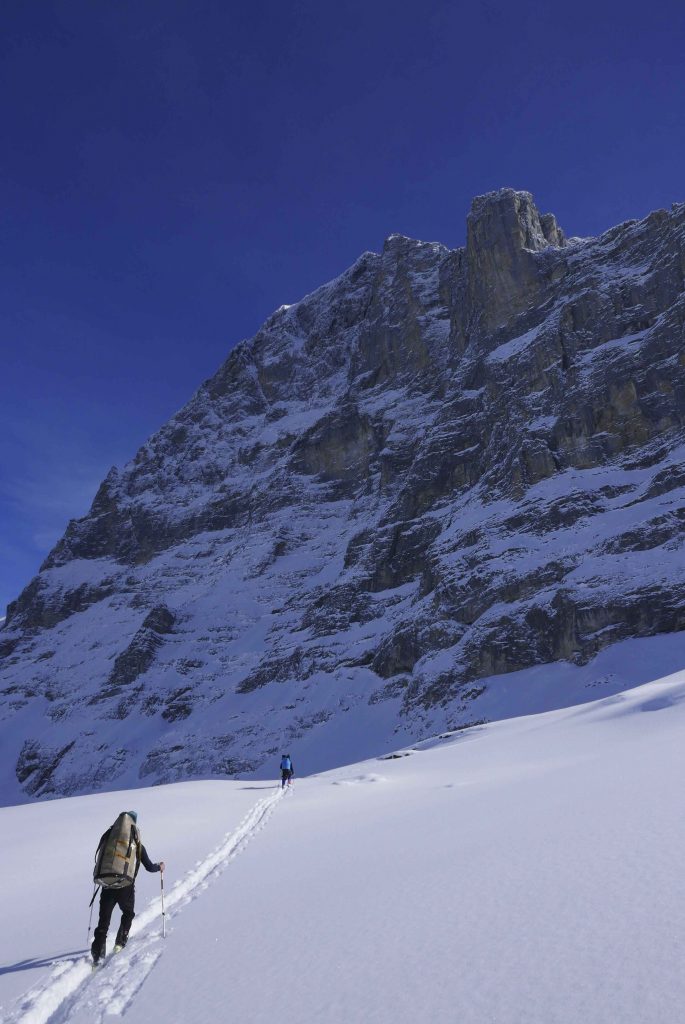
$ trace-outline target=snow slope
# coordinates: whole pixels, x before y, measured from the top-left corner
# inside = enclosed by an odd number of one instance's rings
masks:
[[[1,809],[0,826],[6,838],[2,890],[4,926],[0,931],[0,1003],[6,1024],[92,1024],[117,1018],[190,1024],[212,1021],[393,1024],[422,1021],[468,1024],[659,1024],[679,1021],[685,996],[681,946],[685,923],[685,886],[681,866],[685,827],[682,811],[682,779],[685,768],[685,672],[588,704],[443,735],[389,757],[299,780],[286,795],[266,783],[198,782]],[[150,855],[168,861],[168,935],[161,940],[155,875],[140,878],[136,929],[126,950],[94,976],[81,955],[86,932],[90,849],[114,814],[125,807],[137,808]]]
[[[566,707],[612,689],[602,681],[617,668],[620,689],[627,687],[633,650],[618,645],[644,639],[661,660],[638,684],[683,667],[682,657],[666,665],[669,650],[682,650],[685,620],[685,203],[571,245],[527,193],[505,189],[474,200],[462,249],[392,235],[379,253],[366,253],[339,277],[270,317],[122,467],[110,470],[85,517],[70,524],[36,576],[9,607],[0,635],[0,803],[195,779],[265,778],[283,742],[298,749],[310,771],[323,771],[470,723]],[[598,654],[611,649],[603,668],[594,678],[586,669]],[[535,666],[538,701],[523,686]]]

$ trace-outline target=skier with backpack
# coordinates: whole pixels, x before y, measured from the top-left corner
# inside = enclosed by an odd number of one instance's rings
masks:
[[[102,835],[95,855],[94,882],[101,887],[99,918],[90,952],[95,966],[105,957],[107,933],[114,908],[118,905],[122,913],[121,920],[115,940],[114,953],[119,952],[126,944],[131,924],[135,915],[135,881],[141,862],[148,872],[164,872],[165,862],[155,863],[151,861],[143,844],[137,824],[137,811],[121,812],[110,828]]]
[[[294,774],[294,768],[290,754],[283,754],[281,760],[280,766],[282,779],[281,784],[282,790],[286,785],[291,785]]]

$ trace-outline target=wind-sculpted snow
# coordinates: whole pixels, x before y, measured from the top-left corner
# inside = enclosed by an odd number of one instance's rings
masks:
[[[107,1016],[123,1015],[162,954],[164,945],[159,926],[161,919],[161,896],[152,901],[144,911],[136,916],[130,930],[130,946],[106,960],[102,968],[93,973],[89,955],[61,962],[46,980],[37,985],[22,998],[17,1009],[6,1018],[7,1024],[78,1024],[99,1024]],[[287,794],[279,788],[258,802],[235,831],[227,834],[223,843],[178,881],[166,895],[165,906],[168,928],[173,928],[174,917],[190,902],[202,894],[212,880],[249,842],[265,825],[276,804]]]
[[[474,200],[463,250],[391,235],[380,254],[365,253],[345,274],[293,305],[279,309],[123,468],[110,471],[85,518],[70,524],[39,574],[11,606],[0,636],[0,796],[6,801],[191,777],[259,776],[280,748],[297,745],[316,771],[465,723],[516,714],[539,689],[525,673],[549,666],[539,710],[580,699],[563,666],[592,667],[605,649],[614,648],[612,689],[650,678],[625,660],[623,644],[658,638],[662,671],[679,667],[669,638],[685,629],[685,204],[618,226],[596,239],[567,239],[551,215],[540,216],[528,193],[503,190]],[[582,685],[604,685],[602,668]]]

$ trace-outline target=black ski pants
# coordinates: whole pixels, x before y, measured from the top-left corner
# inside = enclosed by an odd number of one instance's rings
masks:
[[[100,896],[99,915],[98,923],[94,933],[94,939],[91,950],[93,956],[96,960],[105,955],[106,949],[106,940],[112,914],[116,905],[121,909],[122,915],[115,941],[116,945],[125,946],[127,941],[130,928],[135,915],[134,907],[135,901],[135,888],[133,884],[119,889],[103,889]]]

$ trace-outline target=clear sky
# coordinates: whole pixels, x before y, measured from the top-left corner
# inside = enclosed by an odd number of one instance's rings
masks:
[[[235,342],[252,334],[273,309],[314,289],[394,231],[455,246],[462,244],[471,196],[505,185],[532,191],[541,210],[554,212],[567,233],[589,235],[685,198],[685,9],[682,2],[458,2],[386,0],[121,0],[3,1],[0,11],[0,159],[2,270],[0,289],[0,609],[28,582],[70,518],[86,512],[100,480],[112,464],[120,464],[214,372]]]

